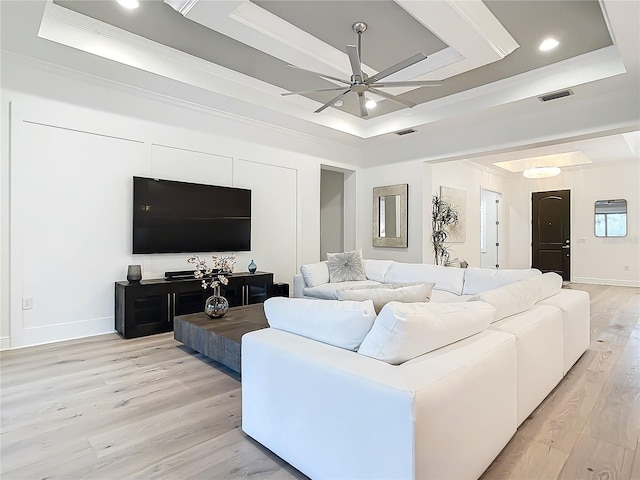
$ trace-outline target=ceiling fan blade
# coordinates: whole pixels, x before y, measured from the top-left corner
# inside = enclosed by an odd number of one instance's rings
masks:
[[[313,112],[315,113],[319,113],[321,112],[330,106],[338,100],[343,96],[351,91],[349,87],[348,89],[347,89],[343,92]]]
[[[368,91],[372,92],[385,98],[391,101],[402,105],[411,108],[417,105],[410,101],[405,100],[398,97],[376,89],[370,87]]]
[[[367,117],[368,115],[368,110],[366,106],[366,99],[363,93],[359,91],[358,95],[359,99],[359,104],[361,117]]]
[[[292,65],[288,65],[288,67],[293,68],[322,77],[322,78],[334,80],[351,86],[351,82],[347,80],[342,79],[321,73],[305,69]]]
[[[329,88],[319,89],[300,91],[290,92],[280,94],[283,96],[293,95],[304,94],[319,92],[334,91],[341,91],[345,89],[345,87],[336,87],[334,88]]]
[[[378,82],[373,84],[369,84],[370,87],[380,88],[387,87],[400,87],[423,86],[436,87],[442,85],[442,82],[434,81],[399,81],[397,82]]]
[[[371,77],[369,77],[365,83],[368,85],[375,83],[384,78],[414,64],[427,58],[426,54],[419,53],[397,64],[386,69]]]
[[[347,51],[351,65],[354,77],[358,77],[362,81],[363,77],[361,67],[361,63],[357,48],[355,45],[346,45]]]

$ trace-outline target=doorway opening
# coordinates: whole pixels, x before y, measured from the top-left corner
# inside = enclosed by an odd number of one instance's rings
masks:
[[[532,268],[536,268],[544,272],[554,272],[562,276],[564,281],[570,281],[570,190],[558,190],[556,191],[536,192],[532,193]]]
[[[500,237],[501,199],[501,193],[483,189],[481,191],[481,230],[480,234],[481,264],[481,268],[488,268],[499,269]]]
[[[344,219],[345,197],[345,176],[344,172],[322,169],[320,181],[320,260],[327,260],[327,252],[344,252]]]

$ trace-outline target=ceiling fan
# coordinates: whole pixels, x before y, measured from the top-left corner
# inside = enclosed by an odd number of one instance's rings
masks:
[[[371,92],[391,101],[410,108],[416,105],[412,102],[384,92],[378,89],[387,87],[440,86],[442,83],[431,81],[408,81],[380,82],[385,78],[399,71],[427,58],[425,54],[419,53],[370,77],[361,70],[361,35],[367,28],[367,24],[363,22],[355,22],[352,27],[354,31],[358,36],[358,46],[348,44],[346,48],[353,72],[350,81],[321,73],[312,71],[289,65],[291,67],[348,85],[331,88],[326,88],[283,93],[282,96],[304,94],[328,91],[340,91],[340,94],[313,112],[319,113],[340,100],[345,95],[351,92],[357,93],[359,99],[360,117],[368,116],[367,100],[364,92]]]

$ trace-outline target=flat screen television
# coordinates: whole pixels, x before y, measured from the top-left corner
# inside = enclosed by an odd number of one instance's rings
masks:
[[[251,190],[221,186],[198,184],[133,176],[133,254],[169,253],[224,252],[249,251],[251,247]]]

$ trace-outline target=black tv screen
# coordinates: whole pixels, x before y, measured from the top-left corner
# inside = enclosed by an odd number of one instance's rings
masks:
[[[133,254],[204,252],[220,252],[249,251],[251,246],[251,190],[236,188],[139,177],[133,177]]]

